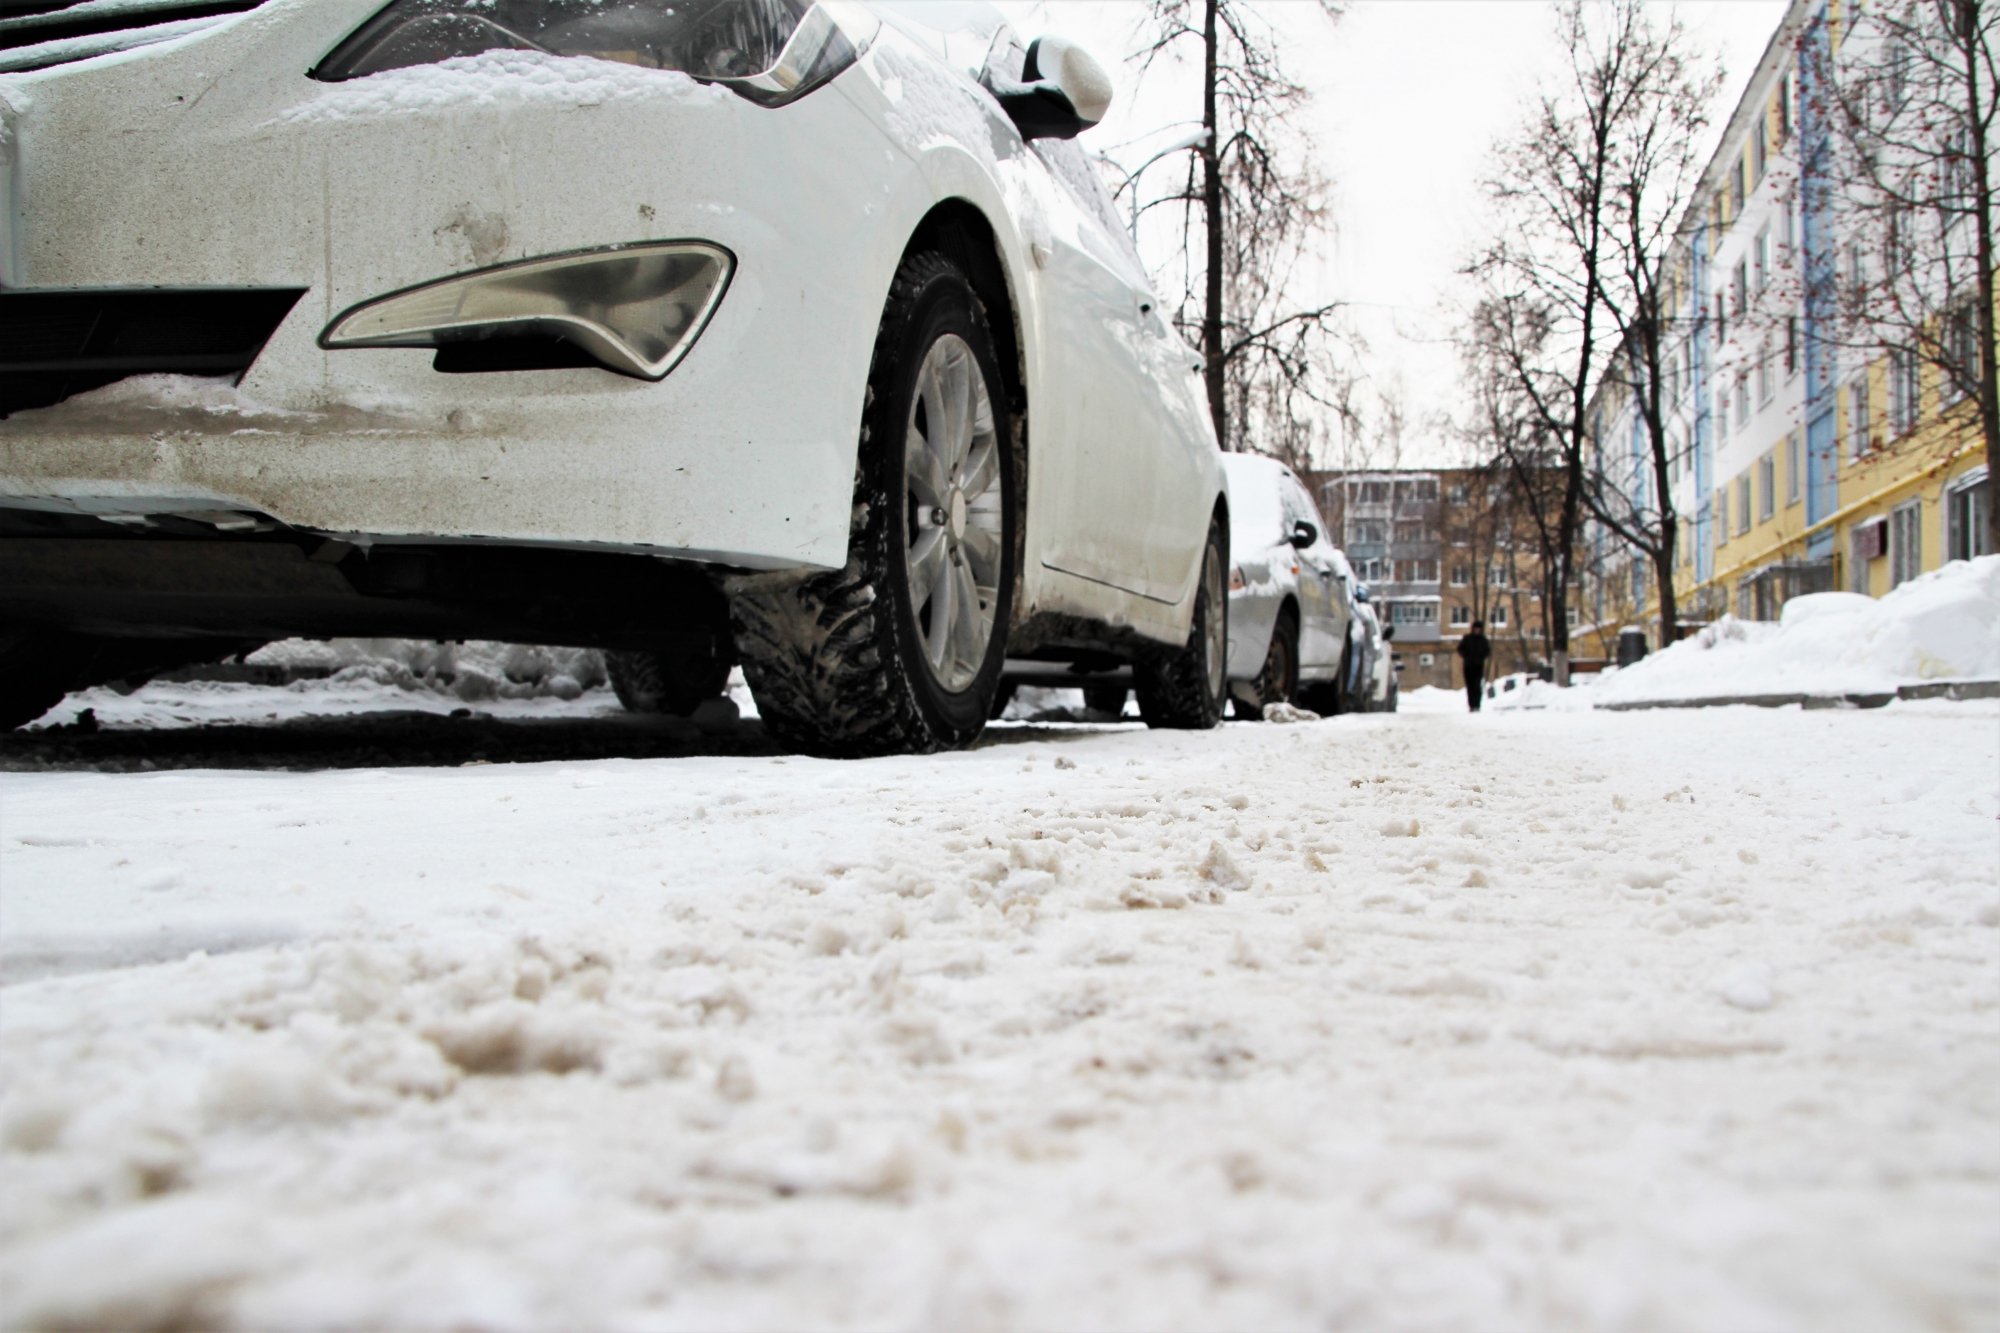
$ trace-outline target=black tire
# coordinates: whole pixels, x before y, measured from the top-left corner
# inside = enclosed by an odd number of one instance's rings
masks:
[[[1353,667],[1353,645],[1351,639],[1344,644],[1336,678],[1326,686],[1326,696],[1329,707],[1327,711],[1328,715],[1341,715],[1357,711],[1354,696],[1350,691],[1348,684]]]
[[[1121,685],[1084,686],[1082,693],[1085,706],[1090,711],[1117,717],[1122,716],[1129,693],[1128,687]]]
[[[1249,684],[1249,692],[1253,701],[1248,714],[1252,719],[1261,720],[1264,708],[1273,703],[1296,703],[1299,697],[1299,628],[1296,613],[1288,606],[1281,609],[1273,630],[1265,661],[1257,678]],[[1244,701],[1239,697],[1239,714]]]
[[[832,758],[927,752],[970,744],[987,722],[1002,668],[1019,562],[1017,499],[1019,468],[1013,411],[982,306],[959,267],[937,253],[907,256],[895,277],[875,345],[864,406],[847,564],[837,572],[771,584],[751,576],[733,588],[731,619],[745,674],[768,732],[792,748]],[[966,365],[951,338],[964,345],[990,408],[994,481],[979,489],[979,508],[971,508],[956,476],[945,478],[954,496],[949,506],[919,512],[904,443],[919,422],[919,380],[934,349],[941,348],[955,373]],[[991,616],[986,643],[976,662],[954,654],[939,672],[926,651],[926,634],[956,635],[945,614],[950,598],[914,588],[912,537],[926,525],[950,533],[950,569],[968,569],[991,560],[993,584],[977,588],[976,622]],[[966,459],[982,458],[976,409]]]
[[[728,644],[704,633],[656,650],[612,651],[605,653],[606,672],[621,704],[630,712],[687,717],[703,702],[725,695],[733,657]]]
[[[1148,656],[1134,666],[1135,686],[1143,719],[1153,728],[1208,729],[1220,722],[1226,700],[1227,600],[1223,579],[1227,564],[1226,537],[1219,523],[1212,522],[1207,535],[1188,642],[1182,647]]]

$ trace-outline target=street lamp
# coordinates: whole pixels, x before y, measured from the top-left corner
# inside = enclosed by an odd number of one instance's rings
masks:
[[[1135,242],[1139,209],[1136,183],[1143,172],[1157,161],[1172,154],[1206,144],[1211,139],[1211,131],[1205,126],[1183,135],[1164,146],[1155,152],[1124,178],[1113,195],[1131,187],[1129,230]]]

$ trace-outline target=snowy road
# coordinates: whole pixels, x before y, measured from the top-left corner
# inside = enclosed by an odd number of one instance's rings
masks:
[[[0,1307],[13,1327],[1246,1327],[1406,1329],[1996,1329],[2000,1309],[2000,707],[1937,702],[1861,712],[1407,714],[1177,736],[1128,728],[1003,727],[970,754],[839,764],[759,753],[753,728],[620,748],[585,715],[576,757],[464,767],[380,767],[392,739],[328,748],[291,729],[271,743],[314,772],[219,771],[198,744],[149,749],[111,732],[36,751],[0,781]],[[453,760],[521,753],[534,723],[507,724],[455,752],[434,723],[389,722]]]

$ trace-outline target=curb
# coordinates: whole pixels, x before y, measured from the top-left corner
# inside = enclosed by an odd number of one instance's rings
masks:
[[[2000,698],[2000,680],[1976,681],[1932,682],[1901,686],[1895,690],[1834,693],[1779,693],[1711,696],[1685,699],[1620,701],[1595,705],[1599,711],[1639,711],[1659,709],[1688,709],[1736,706],[1775,708],[1797,705],[1807,710],[1826,709],[1870,709],[1882,707],[1895,700],[1947,699],[1958,700]]]

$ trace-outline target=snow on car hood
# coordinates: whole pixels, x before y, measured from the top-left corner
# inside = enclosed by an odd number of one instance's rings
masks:
[[[511,104],[582,107],[622,101],[671,99],[693,103],[729,98],[728,90],[699,82],[684,73],[633,66],[600,59],[508,50],[449,59],[435,64],[396,69],[323,87],[318,98],[282,113],[282,123],[312,123],[426,112],[444,107],[489,106]]]

